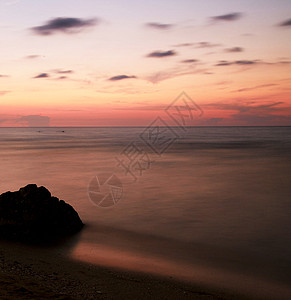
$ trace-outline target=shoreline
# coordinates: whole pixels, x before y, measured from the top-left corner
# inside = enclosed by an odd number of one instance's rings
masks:
[[[112,268],[107,268],[77,261],[56,253],[50,249],[39,247],[35,247],[1,241],[0,260],[1,269],[0,274],[0,299],[7,299],[122,299],[252,299],[237,294],[233,294],[227,291],[204,287],[193,284],[180,282],[169,277],[165,277],[128,271]]]

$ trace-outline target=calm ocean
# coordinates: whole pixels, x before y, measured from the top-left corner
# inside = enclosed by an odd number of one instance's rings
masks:
[[[280,295],[279,299],[290,293],[291,269],[291,127],[192,127],[183,132],[178,128],[166,129],[162,132],[151,132],[146,128],[0,128],[0,138],[1,174],[0,193],[10,190],[14,191],[31,182],[47,187],[51,193],[74,206],[87,226],[75,240],[59,249],[75,259],[113,267],[165,275],[180,279],[244,291],[271,298]],[[105,208],[95,205],[94,195],[89,199],[88,186],[93,177],[102,178],[114,174],[118,179],[118,189],[122,183],[123,194],[115,197],[116,204]],[[135,167],[126,167],[126,159],[132,160],[142,153],[143,157]],[[111,190],[103,185],[102,194]]]

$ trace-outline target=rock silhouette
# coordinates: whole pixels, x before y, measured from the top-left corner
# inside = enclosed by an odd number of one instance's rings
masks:
[[[7,239],[25,242],[43,242],[55,240],[67,236],[71,235],[80,231],[84,224],[82,222],[78,214],[72,206],[55,197],[52,197],[50,192],[44,186],[38,187],[34,184],[29,184],[18,191],[12,192],[7,192],[0,195],[0,237]]]

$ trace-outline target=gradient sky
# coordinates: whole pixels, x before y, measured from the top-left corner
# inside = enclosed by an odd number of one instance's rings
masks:
[[[164,117],[164,109],[184,90],[205,113],[195,121],[195,125],[291,125],[291,1],[283,0],[210,0],[153,1],[113,0],[104,1],[92,0],[53,0],[47,1],[25,0],[0,0],[0,126],[147,126],[157,115]]]

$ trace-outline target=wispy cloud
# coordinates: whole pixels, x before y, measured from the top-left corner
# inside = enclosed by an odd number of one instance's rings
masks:
[[[179,43],[181,44],[177,44],[172,47],[190,47],[195,45],[195,43]]]
[[[279,24],[279,26],[284,27],[289,27],[290,26],[291,28],[291,19],[287,19],[289,20],[286,20]]]
[[[114,76],[108,79],[108,80],[113,81],[118,81],[126,79],[132,79],[136,78],[136,76],[120,75],[116,75],[118,76]]]
[[[286,114],[286,110],[290,109],[290,107],[283,106],[284,102],[279,101],[275,102],[274,101],[266,104],[258,104],[253,101],[249,103],[212,103],[204,105],[204,108],[207,109],[207,108],[233,112],[229,117],[219,120],[219,124],[231,124],[250,125],[254,126],[259,125],[291,125],[291,116]]]
[[[50,125],[50,117],[41,115],[21,115],[23,116],[15,115],[9,115],[5,114],[7,115],[0,115],[0,124],[2,124],[2,126],[17,126],[38,127],[49,127]]]
[[[243,88],[233,91],[234,92],[244,92],[258,89],[265,88],[269,87],[278,86],[278,84],[262,84],[264,85],[259,85],[252,87],[247,88]]]
[[[58,74],[71,74],[75,72],[72,70],[63,70],[57,69],[52,71]]]
[[[162,81],[170,79],[177,77],[188,75],[199,74],[207,74],[207,69],[193,68],[192,64],[188,65],[181,65],[177,67],[162,71],[153,73],[145,77],[146,80],[152,83],[156,84]]]
[[[273,125],[281,125],[290,126],[291,122],[291,116],[289,116],[281,114],[280,115],[276,114],[233,114],[232,117],[233,121],[243,123],[248,125],[257,126],[263,126],[272,124]]]
[[[206,42],[201,42],[197,43],[194,43],[195,47],[198,48],[212,48],[221,46],[221,44]]]
[[[0,74],[0,78],[6,78],[10,76],[6,75]]]
[[[147,57],[161,58],[171,56],[177,55],[177,54],[174,50],[162,51],[158,51],[160,50],[156,51],[155,51],[148,54]]]
[[[239,12],[233,12],[235,13],[231,13],[222,15],[214,16],[210,18],[213,22],[218,22],[225,21],[229,22],[231,21],[235,21],[239,19],[243,16],[243,14]]]
[[[45,36],[54,34],[59,32],[64,33],[77,33],[86,28],[91,27],[97,24],[98,23],[98,19],[94,18],[95,19],[84,19],[76,18],[58,17],[60,18],[55,18],[48,21],[43,25],[34,27],[30,29],[36,34],[41,35],[45,35]]]
[[[138,88],[127,85],[122,87],[117,87],[117,88],[111,84],[110,86],[103,87],[100,89],[96,90],[96,92],[104,94],[113,94],[113,95],[117,93],[120,94],[125,94],[129,95],[129,94],[133,95],[150,94],[160,91],[155,87],[150,87],[142,88],[138,87]],[[113,100],[113,102],[118,103],[128,103],[127,101],[115,100]]]
[[[215,63],[215,66],[228,66],[233,64],[234,63],[229,61],[223,60],[219,61],[216,65]]]
[[[223,46],[221,44],[213,43],[205,41],[201,41],[203,42],[183,43],[177,44],[172,46],[175,47],[185,47],[202,48],[211,48]]]
[[[280,60],[279,62],[278,60],[277,64],[290,64],[291,62],[291,61],[284,60]],[[275,64],[276,64],[276,63],[275,63]]]
[[[114,110],[125,110],[132,111],[130,110],[139,111],[162,111],[166,108],[165,107],[164,105],[136,105],[136,106],[118,107],[114,108]]]
[[[26,124],[26,126],[31,127],[48,127],[50,123],[50,119],[48,116],[36,115],[26,115],[28,116],[23,116],[18,119],[17,122]]]
[[[276,101],[278,102],[273,102],[268,104],[254,105],[250,105],[246,103],[241,104],[233,103],[213,103],[207,104],[204,106],[221,110],[227,110],[236,111],[241,113],[250,112],[270,113],[271,112],[280,111],[284,109],[282,108],[278,108],[279,104],[280,105],[285,103],[281,101]]]
[[[146,27],[154,29],[163,30],[167,30],[173,28],[174,25],[172,24],[168,24],[153,22],[148,23],[144,24],[146,25]]]
[[[238,52],[242,52],[245,50],[241,47],[233,47],[231,48],[227,48],[226,47],[225,52],[234,53]]]
[[[32,78],[36,79],[43,78],[48,78],[49,76],[49,74],[47,73],[41,73],[39,74]]]
[[[218,125],[246,125],[251,126],[280,125],[291,126],[291,116],[287,114],[287,109],[289,112],[291,108],[287,106],[285,102],[279,101],[271,101],[263,103],[263,104],[258,101],[251,101],[245,102],[241,101],[220,102],[204,104],[203,108],[206,113],[203,118],[197,121],[197,125],[209,125],[213,126]],[[207,110],[215,111],[217,117],[211,117],[211,113],[208,117]]]
[[[27,59],[36,59],[42,57],[39,55],[28,55],[23,58]]]

